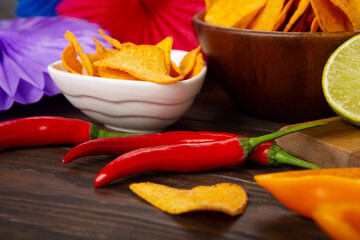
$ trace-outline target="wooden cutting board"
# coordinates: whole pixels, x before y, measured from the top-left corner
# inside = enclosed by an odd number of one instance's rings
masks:
[[[327,121],[329,123],[325,126],[321,126],[308,129],[287,135],[277,139],[276,143],[280,146],[287,152],[297,157],[325,168],[342,167],[360,167],[360,127],[352,125],[346,122],[340,117],[326,118],[318,121]],[[289,126],[283,127],[288,129]]]

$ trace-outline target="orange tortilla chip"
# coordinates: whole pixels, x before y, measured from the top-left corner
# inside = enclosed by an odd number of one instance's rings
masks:
[[[352,31],[356,29],[354,19],[349,9],[341,2],[337,0],[311,0],[311,4],[314,11],[315,15],[318,20],[321,29],[325,32],[348,31]]]
[[[130,189],[139,196],[154,206],[165,212],[172,214],[179,214],[194,211],[217,211],[225,213],[232,216],[242,214],[245,210],[247,203],[247,196],[245,190],[240,186],[236,184],[226,183],[217,184],[212,186],[199,186],[189,190],[172,188],[167,186],[148,182],[136,183],[130,185]]]
[[[168,75],[165,64],[164,55],[163,50],[155,46],[147,45],[140,45],[120,50],[116,55],[94,62],[94,67],[106,67],[119,70],[124,71],[133,76],[139,79],[159,83],[170,83],[175,82],[180,80],[180,78],[174,78]]]
[[[204,18],[205,22],[216,25],[227,27],[243,26],[247,26],[258,13],[266,4],[266,0],[249,1],[247,0],[216,0],[207,11]]]
[[[171,37],[167,37],[157,44],[155,45],[164,51],[165,63],[166,68],[168,73],[170,72],[171,64],[171,51],[173,44],[173,38]]]
[[[87,74],[91,76],[95,76],[95,72],[91,62],[88,57],[83,51],[74,34],[69,31],[68,30],[65,34],[65,38],[74,46],[76,52],[78,53],[81,60],[81,63],[87,72]]]
[[[319,29],[319,24],[316,18],[315,16],[311,25],[310,32],[317,32]]]
[[[172,77],[179,77],[183,76],[181,71],[177,65],[172,61],[169,63],[171,64],[170,69],[169,75]]]
[[[71,44],[67,46],[62,53],[62,62],[65,67],[69,72],[77,74],[82,74],[82,66],[80,62],[78,60],[76,54],[75,47]]]
[[[286,32],[290,31],[290,30],[298,19],[304,14],[310,4],[310,0],[300,0],[300,1],[296,10],[289,20],[285,27],[283,31]]]
[[[205,0],[205,4],[206,10],[210,9],[210,8],[213,4],[213,3],[217,1],[218,0]]]
[[[279,31],[283,29],[283,25],[285,24],[287,19],[291,17],[293,5],[295,4],[295,0],[288,0],[287,1],[284,7],[281,11],[279,15],[276,18],[276,20],[274,26],[272,30],[275,31]],[[300,1],[298,0],[296,0],[296,1]]]
[[[312,9],[311,5],[309,5],[307,9],[304,13],[293,26],[294,27],[290,30],[293,32],[310,32],[311,28],[311,26],[315,18],[315,15]]]
[[[202,71],[203,67],[203,57],[201,53],[200,53],[197,55],[196,62],[193,69],[189,72],[190,73],[186,75],[185,79],[189,79],[194,77],[198,75]]]
[[[120,70],[104,67],[97,67],[99,68],[95,68],[98,76],[100,77],[117,79],[132,80],[140,80],[135,77],[131,75],[126,72]]]
[[[102,29],[100,29],[98,30],[101,35],[102,35],[104,39],[114,46],[115,48],[119,50],[123,49],[123,47],[121,43],[117,40],[105,34]]]
[[[94,37],[93,39],[96,44],[96,52],[99,61],[99,59],[101,59],[112,56],[119,52],[119,50],[113,49],[107,49],[99,43],[99,41]]]
[[[179,67],[183,75],[185,76],[193,69],[196,62],[196,60],[197,56],[201,49],[201,46],[198,46],[198,47],[192,50],[185,55],[181,62]]]
[[[254,19],[249,25],[248,29],[259,30],[268,31],[272,31],[277,22],[277,18],[280,14],[283,8],[284,8],[285,0],[268,0],[265,6]]]

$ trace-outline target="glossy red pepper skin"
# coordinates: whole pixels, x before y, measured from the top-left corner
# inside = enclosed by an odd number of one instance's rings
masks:
[[[246,138],[230,137],[214,141],[204,142],[176,144],[172,145],[163,145],[154,147],[142,148],[128,152],[118,157],[103,168],[96,177],[94,183],[94,187],[101,187],[117,179],[133,174],[140,173],[146,171],[162,171],[185,172],[191,172],[202,171],[219,168],[237,165],[245,161],[254,148],[261,144],[290,133],[312,127],[327,124],[324,122],[315,122],[294,127],[258,137],[252,138]]]
[[[90,131],[91,124],[80,120],[56,117],[52,117],[31,117],[11,120],[0,123],[0,149],[19,147],[40,146],[45,145],[68,144],[78,144],[86,141],[90,139]]]
[[[104,131],[99,129],[94,125],[88,122],[76,119],[72,119],[52,116],[40,116],[38,117],[29,117],[0,122],[0,149],[20,147],[43,146],[48,145],[71,144],[79,144],[95,138],[113,136],[123,136],[129,134],[113,133]]]
[[[242,163],[246,160],[246,154],[237,136],[216,141],[197,143],[188,143],[172,145],[166,145],[137,149],[126,153],[118,157],[103,168],[95,178],[94,187],[101,187],[117,179],[130,175],[147,171],[160,171],[183,172],[193,172],[202,171],[219,168],[238,165]]]
[[[217,140],[239,136],[231,133],[219,132],[197,131],[198,132],[184,131],[173,131],[171,132],[157,133],[151,134],[120,137],[113,137],[96,139],[79,144],[66,153],[63,159],[63,163],[68,163],[78,158],[87,156],[98,155],[119,155],[140,148],[164,145],[186,143],[197,143]]]
[[[97,139],[82,143],[76,146],[66,153],[63,159],[63,163],[68,163],[78,158],[93,155],[120,155],[126,152],[146,147],[175,144],[190,143],[198,143],[218,140],[226,138],[237,137],[246,137],[244,136],[222,132],[213,132],[201,131],[197,132],[181,131],[177,131],[175,132],[169,132],[144,135],[135,135],[123,137],[113,137]],[[281,149],[271,142],[265,142],[254,148],[249,156],[249,160],[268,166],[276,166],[281,163],[288,164],[311,169],[318,168],[318,166],[311,164],[287,154]]]

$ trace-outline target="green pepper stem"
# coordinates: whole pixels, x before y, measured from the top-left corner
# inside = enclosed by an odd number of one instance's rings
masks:
[[[300,125],[286,129],[258,137],[250,138],[249,141],[250,144],[252,149],[264,142],[270,141],[290,133],[296,132],[301,130],[317,126],[325,125],[328,123],[321,121],[317,122],[313,122],[305,124]]]
[[[280,164],[287,164],[301,167],[309,169],[319,169],[319,166],[316,165],[305,161],[295,157],[287,153],[280,147],[276,145],[272,145],[269,150],[267,157],[269,166],[276,166]]]
[[[136,135],[137,134],[131,133],[122,133],[108,132],[104,130],[100,129],[96,126],[93,124],[92,123],[89,131],[90,133],[90,139],[94,139],[106,137],[115,137]]]

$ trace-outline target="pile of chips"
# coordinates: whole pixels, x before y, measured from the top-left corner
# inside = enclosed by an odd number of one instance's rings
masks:
[[[210,186],[199,186],[192,189],[178,189],[159,184],[148,182],[143,182],[141,183],[134,183],[130,185],[130,189],[138,195],[154,206],[163,211],[172,214],[178,214],[195,211],[218,211],[233,216],[241,214],[244,212],[247,205],[247,195],[244,189],[240,186],[236,184],[226,183],[222,183]]]
[[[101,30],[98,31],[114,48],[106,48],[100,44],[96,38],[92,38],[96,44],[96,53],[91,53],[85,54],[82,49],[75,36],[69,30],[65,34],[65,38],[71,43],[64,50],[62,54],[62,63],[69,72],[77,74],[85,74],[90,76],[94,76],[117,79],[136,80],[148,81],[158,83],[172,83],[183,80],[192,78],[199,74],[203,68],[203,58],[200,52],[201,48],[200,46],[187,53],[178,67],[171,59],[171,52],[173,44],[173,37],[168,37],[155,45],[136,45],[130,42],[122,43],[115,39],[107,35]],[[77,57],[78,53],[79,59]]]
[[[206,0],[206,7],[207,11],[204,18],[205,22],[216,25],[227,27],[267,31],[300,32],[327,32],[352,31],[360,29],[360,0]]]

